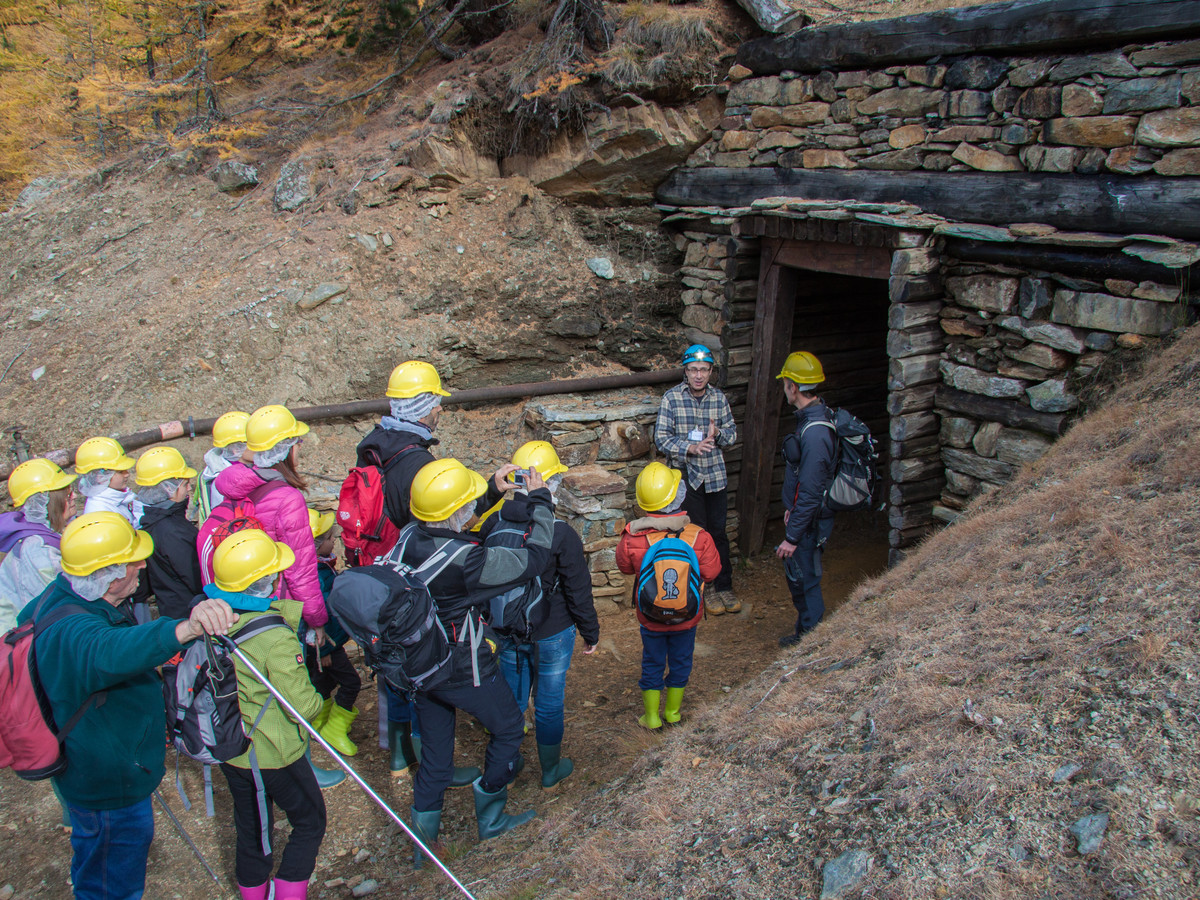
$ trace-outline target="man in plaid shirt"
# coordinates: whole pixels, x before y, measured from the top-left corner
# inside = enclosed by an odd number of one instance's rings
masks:
[[[715,359],[707,347],[697,344],[689,347],[683,354],[684,381],[666,392],[662,399],[655,429],[655,445],[667,457],[669,465],[682,470],[687,480],[686,498],[682,507],[691,521],[711,534],[721,560],[721,572],[709,587],[705,608],[710,615],[741,611],[741,605],[733,593],[728,539],[726,534],[728,481],[722,449],[730,447],[736,442],[736,428],[728,400],[722,391],[709,383],[714,369]]]

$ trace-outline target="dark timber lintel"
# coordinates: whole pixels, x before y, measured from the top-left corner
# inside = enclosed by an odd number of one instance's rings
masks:
[[[905,17],[801,30],[788,36],[763,38],[741,45],[736,60],[758,75],[778,74],[783,71],[814,72],[829,69],[869,67],[876,68],[902,63],[920,63],[939,56],[996,53],[1018,54],[1110,46],[1200,34],[1200,0],[1016,0],[1012,2],[953,9]]]
[[[1096,176],[1033,173],[901,172],[808,170],[765,168],[677,168],[657,192],[662,204],[680,207],[747,207],[755,200],[773,196],[817,200],[855,200],[869,202],[906,202],[954,221],[1005,226],[1014,222],[1039,222],[1067,231],[1089,231],[1120,234],[1149,233],[1191,239],[1200,238],[1200,177],[1178,178],[1100,175]]]

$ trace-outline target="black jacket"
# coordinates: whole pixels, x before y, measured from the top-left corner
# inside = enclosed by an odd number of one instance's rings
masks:
[[[819,400],[802,410],[795,410],[796,430],[784,439],[783,453],[785,464],[782,498],[784,508],[790,511],[785,533],[787,541],[794,544],[820,519],[834,515],[824,505],[824,493],[833,479],[835,450],[835,430],[820,423],[806,429],[811,423],[832,422],[832,417],[824,401]]]
[[[591,578],[581,538],[573,528],[562,520],[555,520],[549,560],[541,574],[544,596],[542,619],[534,623],[534,640],[552,637],[574,624],[586,644],[595,645],[599,639],[599,624],[593,601]],[[527,498],[518,494],[505,501],[503,514],[506,521],[525,521],[530,516]],[[480,532],[485,539],[500,518],[494,514],[485,521]]]
[[[425,582],[436,604],[438,617],[455,647],[452,676],[442,686],[449,688],[470,685],[474,677],[469,643],[464,638],[468,618],[479,625],[488,609],[488,600],[510,587],[526,583],[546,569],[550,556],[554,521],[549,492],[543,489],[530,495],[532,524],[525,548],[486,548],[481,535],[470,532],[457,532],[415,520],[402,534],[396,548],[381,562],[392,565],[402,563],[415,570],[413,574]],[[484,677],[496,672],[494,637],[488,629],[488,638],[479,646],[477,655],[479,674]]]
[[[385,512],[391,521],[402,529],[412,518],[409,506],[411,485],[416,474],[423,466],[435,459],[428,449],[438,443],[437,439],[426,438],[414,432],[402,430],[390,431],[378,425],[358,444],[356,466],[379,465],[384,473],[384,492]]]
[[[178,619],[188,618],[194,601],[202,600],[203,584],[197,550],[197,527],[186,519],[187,500],[167,508],[145,507],[139,526],[152,536],[154,543],[153,554],[147,559],[146,576],[149,592],[155,596],[161,616]]]

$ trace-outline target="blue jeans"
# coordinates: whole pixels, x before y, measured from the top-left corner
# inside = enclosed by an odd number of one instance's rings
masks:
[[[396,723],[411,723],[413,737],[421,737],[421,731],[416,712],[416,707],[414,702],[406,699],[395,691],[380,678],[379,682],[386,693],[387,701],[387,709],[388,721]]]
[[[139,900],[144,894],[148,854],[154,833],[154,824],[151,800],[149,796],[142,801],[116,810],[92,810],[67,804],[72,827],[71,842],[73,852],[71,875],[75,899],[80,900]]]
[[[833,517],[819,519],[798,541],[793,556],[785,561],[785,575],[797,614],[795,634],[799,635],[812,629],[820,622],[825,610],[821,585],[823,548],[832,531],[834,521]]]
[[[665,632],[652,631],[640,625],[643,648],[642,675],[638,683],[641,690],[663,690],[665,680],[665,687],[683,687],[687,685],[692,667],[696,632],[696,626],[683,631]]]
[[[512,691],[523,716],[528,706],[531,690],[537,685],[534,701],[536,737],[538,745],[561,745],[564,730],[565,681],[575,647],[576,627],[572,625],[555,635],[532,642],[518,644],[514,639],[507,637],[502,640],[499,658],[501,672]]]

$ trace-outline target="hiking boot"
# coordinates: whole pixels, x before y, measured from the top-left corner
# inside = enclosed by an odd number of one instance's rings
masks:
[[[357,755],[358,748],[349,738],[348,731],[358,715],[358,709],[347,710],[336,703],[332,703],[326,716],[326,721],[318,730],[321,736],[336,750],[344,756],[352,757]]]
[[[732,590],[720,591],[720,598],[726,612],[731,613],[737,613],[741,611],[742,605]]]
[[[682,687],[671,687],[666,689],[666,698],[662,718],[665,725],[675,725],[679,723],[681,719],[681,707],[685,689]]]
[[[662,728],[662,722],[659,716],[659,705],[662,691],[658,690],[642,690],[645,714],[638,719],[638,725],[651,730],[656,730]]]
[[[423,812],[417,811],[414,807],[410,807],[412,819],[412,829],[423,844],[431,850],[440,851],[441,848],[437,841],[440,825],[442,810],[434,810]],[[413,865],[416,870],[423,867],[426,854],[420,847],[414,844],[414,850]]]
[[[778,642],[780,647],[791,647],[799,643],[801,639],[801,635],[797,633],[789,633],[780,637]]]
[[[561,757],[561,744],[551,745],[545,745],[538,743],[537,750],[542,773],[541,782],[543,788],[550,788],[567,777],[573,772],[573,764],[570,759]]]
[[[479,840],[486,840],[526,823],[536,816],[536,812],[532,810],[516,815],[506,814],[505,807],[508,797],[507,785],[494,792],[487,792],[481,787],[481,777],[472,784],[475,802]]]
[[[716,616],[723,615],[725,611],[725,605],[721,600],[718,592],[711,592],[706,596],[704,600],[706,612],[708,616]]]

